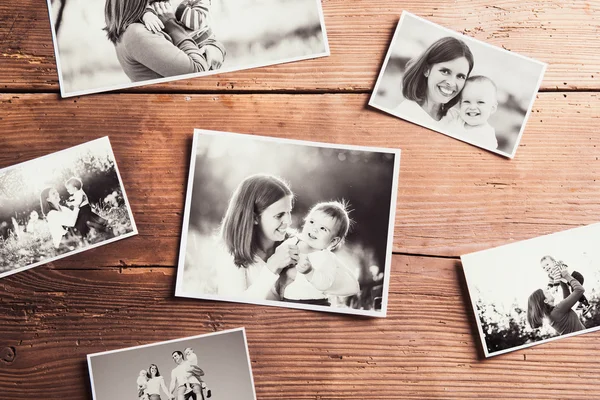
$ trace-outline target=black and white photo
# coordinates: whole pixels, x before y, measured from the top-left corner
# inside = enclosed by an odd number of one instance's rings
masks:
[[[404,11],[399,22],[369,103],[372,106],[400,118],[490,151],[510,158],[514,157],[546,68],[546,64],[463,35]]]
[[[194,136],[176,286],[176,296],[239,302],[384,317],[386,313],[400,156],[399,150],[320,143],[200,130],[196,130]]]
[[[137,234],[137,231],[108,137],[104,137],[96,140],[0,170],[0,277],[8,275]]]
[[[47,0],[62,97],[67,97],[189,78],[327,56],[329,49],[320,0],[69,0]]]
[[[463,268],[485,355],[489,357],[520,349],[552,340],[598,330],[600,326],[600,249],[597,244],[600,236],[600,223],[586,226],[461,256]]]
[[[256,400],[253,380],[244,328],[231,330],[99,353],[89,354],[87,358],[93,396],[94,400],[135,399],[144,400],[197,400],[220,399]]]

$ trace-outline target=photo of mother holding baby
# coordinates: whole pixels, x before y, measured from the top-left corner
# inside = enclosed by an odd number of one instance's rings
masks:
[[[404,12],[399,24],[369,104],[398,117],[488,150],[507,156],[513,155],[545,69],[544,64],[456,33]]]

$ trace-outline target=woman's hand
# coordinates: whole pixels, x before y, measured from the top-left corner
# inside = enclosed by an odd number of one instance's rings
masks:
[[[154,2],[152,6],[156,12],[161,21],[163,22],[169,19],[174,19],[175,17],[172,7],[171,3],[168,1],[162,1],[158,2]]]
[[[146,28],[150,31],[154,33],[156,33],[161,32],[163,28],[164,30],[164,25],[158,16],[151,12],[146,12],[143,17],[142,19]]]
[[[297,263],[299,259],[298,246],[290,244],[284,243],[277,247],[274,253],[267,261],[267,267],[272,273],[279,274],[286,267]]]
[[[209,63],[210,70],[216,70],[220,68],[224,62],[224,58],[223,54],[220,49],[216,47],[211,45],[207,45],[205,49],[205,55],[208,65]]]

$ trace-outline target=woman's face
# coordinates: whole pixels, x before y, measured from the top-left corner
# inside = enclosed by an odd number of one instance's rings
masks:
[[[554,306],[555,300],[553,293],[554,292],[550,289],[543,289],[544,294],[545,298],[545,303],[551,306]]]
[[[469,65],[468,61],[464,56],[450,61],[433,64],[425,73],[427,80],[427,100],[435,103],[446,104],[460,93],[464,86],[469,72]]]
[[[150,369],[150,376],[154,377],[156,375],[157,369],[155,366],[151,366]]]
[[[286,196],[269,206],[262,212],[255,223],[259,226],[259,234],[261,238],[273,242],[278,242],[285,239],[285,235],[291,223],[292,196]]]
[[[56,189],[51,189],[48,193],[48,201],[52,203],[56,206],[58,206],[60,202],[60,198],[59,194]]]

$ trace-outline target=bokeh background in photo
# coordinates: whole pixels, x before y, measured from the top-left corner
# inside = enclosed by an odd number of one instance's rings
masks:
[[[412,59],[419,56],[433,43],[443,37],[455,37],[464,41],[469,47],[474,57],[474,66],[471,75],[484,75],[493,80],[498,87],[498,108],[489,121],[490,125],[495,128],[498,142],[498,150],[510,154],[514,148],[531,102],[536,95],[540,77],[543,72],[543,65],[526,59],[459,34],[433,25],[406,13],[395,35],[395,40],[389,54],[389,59],[378,85],[378,89],[372,101],[379,106],[389,110],[396,108],[404,99],[402,92],[402,81],[407,63]]]
[[[223,43],[227,50],[227,57],[221,69],[245,68],[259,64],[277,63],[289,59],[321,54],[326,51],[326,42],[320,19],[320,3],[315,0],[212,0],[212,26],[217,39]],[[105,25],[104,12],[105,0],[49,0],[51,5],[51,17],[57,30],[57,38],[63,81],[63,91],[67,93],[90,90],[119,85],[128,85],[130,81],[123,71],[117,59],[113,44],[108,40],[103,29]],[[170,2],[175,8],[183,0],[174,0]]]
[[[93,230],[89,236],[87,244],[95,244],[133,231],[133,226],[116,169],[115,161],[108,139],[104,138],[92,142],[34,160],[0,171],[0,273],[35,263],[73,250],[84,245],[80,240],[66,236],[65,245],[57,249],[53,246],[50,234],[41,209],[40,194],[47,187],[55,187],[63,201],[69,197],[64,184],[70,177],[79,177],[83,183],[83,190],[88,196],[91,207],[98,214],[109,221],[110,230],[106,232],[97,232]]]
[[[548,282],[548,276],[540,265],[541,257],[548,255],[567,264],[570,273],[577,271],[584,276],[585,295],[592,305],[591,311],[585,316],[581,317],[581,311],[577,312],[586,328],[600,327],[600,248],[596,245],[600,234],[600,223],[575,229],[463,256],[462,261],[472,301],[483,332],[488,352],[493,353],[557,336],[556,332],[546,323],[541,329],[531,329],[527,322],[527,303],[529,295],[537,289],[544,289]],[[562,299],[562,291],[559,291],[558,300]]]
[[[241,330],[213,335],[154,345],[142,348],[127,350],[91,357],[91,369],[95,392],[95,400],[105,400],[138,399],[137,387],[136,382],[140,371],[149,369],[150,364],[156,364],[160,374],[164,377],[165,385],[169,388],[171,372],[176,365],[172,358],[172,352],[177,350],[183,352],[186,347],[191,347],[194,351],[198,358],[198,365],[205,373],[203,380],[212,393],[212,399],[255,400],[252,377],[244,335]],[[161,396],[163,400],[167,398],[161,389]]]
[[[185,262],[183,289],[187,294],[215,294],[217,289],[215,279],[218,264],[232,262],[226,255],[217,260],[218,231],[232,193],[241,181],[248,176],[257,173],[273,174],[288,182],[295,196],[292,218],[292,227],[299,230],[308,211],[316,202],[345,199],[350,205],[350,217],[355,223],[344,245],[335,253],[358,276],[361,289],[359,295],[340,300],[334,306],[369,310],[380,309],[382,296],[386,257],[391,251],[388,242],[395,154],[370,151],[338,149],[261,140],[247,136],[225,135],[199,135],[198,139]]]

